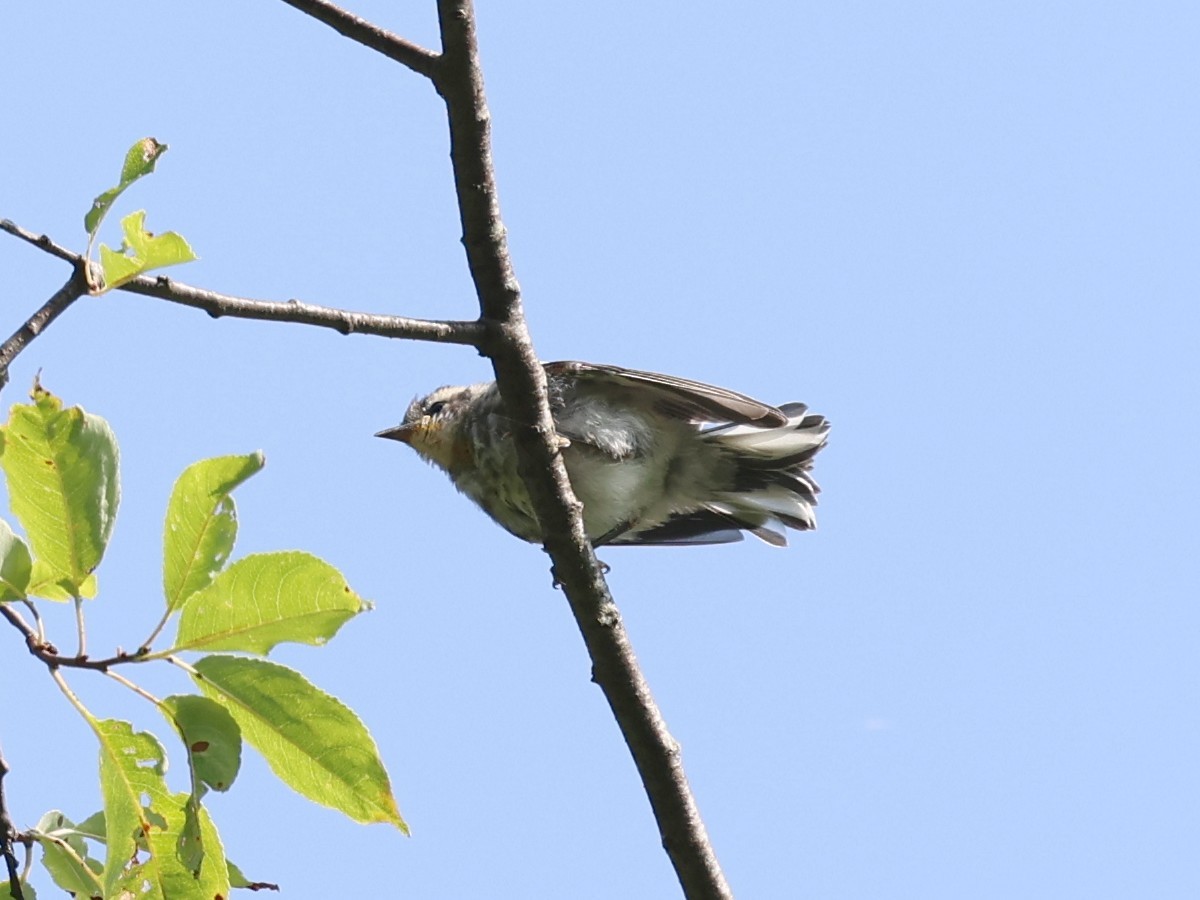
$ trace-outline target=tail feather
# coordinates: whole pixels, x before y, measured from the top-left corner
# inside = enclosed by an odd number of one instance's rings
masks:
[[[612,544],[688,544],[721,543],[741,540],[743,530],[774,546],[787,546],[787,529],[810,530],[816,527],[814,509],[820,489],[810,474],[815,455],[825,446],[830,424],[820,415],[808,415],[805,404],[793,403],[778,407],[787,417],[787,424],[769,428],[738,424],[718,425],[703,432],[704,439],[718,445],[736,463],[730,488],[715,494],[697,510],[676,515],[658,525],[639,530],[630,530],[610,539]]]
[[[829,425],[823,416],[807,414],[807,406],[796,403],[779,407],[788,417],[788,424],[775,428],[765,429],[742,425],[723,426],[705,431],[705,436],[733,454],[737,466],[732,490],[721,494],[716,502],[706,504],[707,509],[773,545],[786,545],[786,529],[809,530],[816,528],[815,507],[820,489],[810,473],[814,457],[826,444]]]

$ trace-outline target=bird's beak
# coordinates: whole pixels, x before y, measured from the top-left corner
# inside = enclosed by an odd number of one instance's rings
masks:
[[[417,429],[416,423],[408,423],[395,426],[376,433],[376,437],[389,439],[411,444],[411,439]]]

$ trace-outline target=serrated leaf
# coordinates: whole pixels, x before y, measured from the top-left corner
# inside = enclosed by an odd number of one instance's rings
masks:
[[[105,216],[119,195],[138,179],[152,172],[158,159],[169,147],[165,144],[160,143],[151,136],[137,141],[126,154],[122,168],[119,183],[96,197],[84,220],[85,230],[90,236],[94,234]]]
[[[387,822],[408,833],[408,829],[400,815],[375,742],[358,716],[340,701],[315,687],[297,671],[265,660],[217,655],[204,657],[195,664],[198,685],[205,694],[224,704],[238,723],[246,740],[260,752],[278,777],[303,796],[340,811],[357,822]]]
[[[192,595],[182,607],[175,647],[161,655],[184,650],[233,650],[263,654],[282,641],[320,645],[328,641],[347,620],[370,606],[352,590],[338,570],[314,556],[302,552],[290,551],[252,555],[232,564],[203,589]]]
[[[227,456],[202,460],[188,467],[175,483],[169,502],[164,527],[164,564],[163,585],[168,610],[177,610],[189,596],[210,584],[232,552],[237,532],[237,515],[231,492],[263,467],[265,460],[261,452],[239,456]]]
[[[228,869],[219,835],[206,809],[191,799],[187,794],[180,793],[164,797],[156,806],[166,811],[164,828],[152,830],[149,843],[153,861],[157,857],[158,864],[152,871],[165,899],[189,897],[206,898],[229,896],[230,887]]]
[[[0,602],[26,598],[32,570],[32,559],[28,546],[13,531],[7,522],[0,520]]]
[[[146,732],[134,732],[130,723],[117,720],[93,720],[92,725],[100,744],[100,779],[105,819],[106,863],[104,873],[104,896],[118,896],[118,885],[127,877],[126,866],[133,858],[140,842],[147,838],[155,824],[162,825],[162,812],[143,806],[143,796],[151,799],[167,794],[164,778],[165,754],[161,745],[154,736]]]
[[[0,451],[0,461],[7,478],[12,509],[28,537],[36,560],[45,569],[39,580],[36,564],[33,579],[56,584],[69,592],[78,592],[102,558],[113,528],[119,502],[118,450],[116,440],[106,421],[75,406],[64,410],[59,399],[35,383],[31,397],[35,403],[13,405],[8,423],[0,429],[4,438]]]
[[[113,251],[104,244],[100,244],[100,264],[103,275],[103,291],[111,290],[148,271],[193,261],[198,258],[184,238],[173,231],[156,236],[144,228],[146,212],[139,209],[120,220],[125,240],[121,251]]]
[[[237,723],[222,705],[206,697],[195,695],[172,695],[161,700],[162,709],[179,732],[187,750],[190,766],[199,782],[217,791],[226,791],[233,783],[240,767],[241,735]],[[199,794],[197,783],[192,791]]]
[[[126,890],[133,896],[155,900],[190,896],[205,897],[228,896],[228,872],[217,833],[203,808],[195,805],[197,828],[200,839],[194,846],[180,846],[189,819],[189,795],[170,793],[164,780],[165,754],[155,736],[145,732],[134,732],[130,723],[113,720],[96,720],[91,723],[101,743],[101,787],[104,804],[105,841],[107,850],[103,881],[104,897],[121,897]],[[183,860],[195,861],[192,867]]]

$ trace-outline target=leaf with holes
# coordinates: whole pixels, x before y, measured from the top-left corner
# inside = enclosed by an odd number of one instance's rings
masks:
[[[168,150],[168,146],[151,137],[146,137],[136,142],[127,153],[123,164],[119,183],[96,197],[84,219],[85,229],[89,236],[94,235],[105,216],[117,198],[133,183],[152,172],[159,157]]]
[[[184,238],[175,232],[154,235],[145,229],[145,210],[138,210],[123,218],[121,222],[124,239],[121,249],[113,250],[102,243],[99,248],[100,265],[103,276],[103,291],[112,290],[148,271],[193,261],[198,258]]]
[[[202,806],[190,807],[189,795],[170,793],[164,778],[166,763],[163,747],[151,733],[134,731],[130,723],[116,720],[92,720],[91,724],[101,743],[101,783],[107,851],[103,880],[105,897],[131,896],[157,898],[228,895],[228,871],[217,833]],[[195,812],[193,845],[184,846],[191,808]]]
[[[162,746],[153,735],[146,732],[134,732],[131,723],[117,720],[90,720],[100,744],[100,782],[105,818],[107,854],[104,875],[104,896],[118,896],[117,888],[138,848],[156,824],[161,828],[161,813],[155,813],[145,802],[166,792],[164,777],[165,757]]]

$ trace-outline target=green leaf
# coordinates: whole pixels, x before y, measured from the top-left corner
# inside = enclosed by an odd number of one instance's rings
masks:
[[[30,583],[27,589],[28,596],[42,598],[62,602],[70,601],[74,596],[90,599],[96,596],[98,587],[95,573],[88,575],[80,585],[74,587],[68,579],[61,579],[51,567],[40,559],[34,559]]]
[[[126,868],[141,843],[148,837],[155,826],[162,827],[162,810],[154,812],[143,804],[143,797],[151,799],[167,794],[164,778],[165,756],[162,746],[153,735],[146,732],[134,732],[130,723],[116,720],[93,720],[91,724],[99,739],[100,747],[100,779],[105,817],[107,854],[104,875],[104,897],[119,896],[118,886],[126,876]]]
[[[228,869],[219,835],[206,809],[191,799],[187,794],[180,793],[161,798],[156,804],[157,808],[165,811],[165,826],[151,831],[149,842],[152,862],[158,860],[152,870],[156,885],[161,885],[161,896],[167,900],[191,897],[201,898],[228,897],[230,889]],[[151,867],[148,862],[143,872]]]
[[[185,650],[233,650],[264,654],[280,642],[289,641],[319,645],[326,643],[349,618],[371,607],[350,588],[338,570],[308,553],[290,551],[252,555],[233,563],[204,588],[191,596],[182,608],[175,647],[158,656]]]
[[[107,190],[95,198],[91,208],[85,216],[85,230],[90,236],[95,234],[101,222],[117,198],[123,191],[140,178],[152,172],[158,159],[168,148],[167,144],[162,144],[153,138],[148,137],[137,141],[126,154],[118,185]]]
[[[408,829],[400,814],[375,742],[357,715],[340,701],[315,687],[297,671],[265,660],[217,655],[201,658],[195,665],[197,683],[205,694],[224,704],[238,723],[246,740],[260,752],[278,777],[296,791],[315,802],[337,809],[358,822],[389,822],[407,834]]]
[[[190,766],[198,783],[193,788],[193,794],[199,794],[198,787],[202,784],[221,792],[228,790],[239,772],[241,751],[241,735],[237,723],[223,706],[208,698],[195,695],[175,695],[164,698],[161,702],[162,709],[179,732],[187,750]]]
[[[102,842],[106,831],[105,820],[103,810],[100,810],[75,825],[75,831],[84,837],[94,840]]]
[[[26,900],[37,900],[36,892],[31,884],[23,881],[21,883],[22,897]],[[12,892],[11,883],[6,879],[0,882],[0,897],[7,898],[11,896],[16,896]]]
[[[252,884],[236,864],[231,861],[227,861],[228,868],[231,887],[236,888],[248,888]]]
[[[229,870],[230,885],[234,888],[245,888],[253,891],[268,890],[277,892],[280,890],[279,885],[267,882],[252,881],[231,861],[227,860],[227,866]]]
[[[121,224],[124,235],[123,252],[110,250],[105,244],[100,244],[100,263],[103,276],[103,291],[111,290],[147,271],[192,261],[198,258],[184,238],[175,232],[167,232],[161,235],[155,235],[145,230],[144,223],[146,214],[144,210],[138,210],[123,218]]]
[[[113,720],[94,720],[92,724],[101,743],[101,788],[104,801],[105,840],[107,851],[103,881],[104,897],[134,896],[156,900],[179,897],[205,897],[228,896],[228,872],[219,838],[205,810],[185,794],[171,794],[164,781],[165,755],[156,737],[146,732],[134,732],[130,723]],[[191,845],[185,842],[189,818],[194,813],[196,822]]]
[[[115,250],[111,249],[105,244],[101,244],[99,248],[100,267],[103,274],[103,290],[110,290],[135,278],[145,270],[144,260],[138,259],[129,255],[121,249]]]
[[[0,602],[26,598],[32,570],[32,558],[28,547],[13,531],[7,522],[0,520]]]
[[[102,864],[91,856],[84,839],[85,835],[63,814],[56,810],[45,814],[38,823],[29,833],[42,849],[42,861],[55,884],[63,890],[86,897],[99,896],[102,890],[101,878],[103,870]],[[22,883],[22,887],[28,897],[28,886]]]
[[[164,529],[164,562],[163,585],[168,610],[177,610],[189,596],[210,584],[232,552],[237,532],[237,515],[231,491],[264,467],[265,459],[261,452],[241,456],[228,456],[202,460],[188,467],[175,483],[168,506]]]
[[[78,593],[104,554],[115,520],[119,499],[118,450],[116,440],[106,421],[75,406],[64,410],[61,401],[36,383],[31,395],[35,403],[13,405],[8,424],[1,428],[0,461],[7,478],[12,509],[28,537],[37,561],[31,581],[53,583],[70,593]]]

